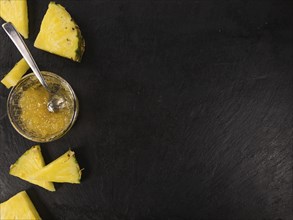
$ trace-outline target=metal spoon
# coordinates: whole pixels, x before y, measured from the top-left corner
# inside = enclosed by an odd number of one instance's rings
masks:
[[[62,95],[57,92],[50,89],[48,85],[40,71],[36,63],[33,58],[24,41],[11,22],[7,22],[2,25],[3,28],[7,34],[13,42],[28,64],[37,78],[41,84],[49,93],[50,94],[49,99],[47,106],[48,111],[52,112],[56,112],[65,107],[66,101]]]

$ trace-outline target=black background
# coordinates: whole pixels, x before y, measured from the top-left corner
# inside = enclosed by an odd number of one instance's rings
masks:
[[[148,219],[176,220],[187,219],[240,219],[293,220],[292,168],[293,52],[293,2],[289,0],[156,0],[131,0],[127,1],[93,0],[58,0],[67,9],[79,25],[86,42],[86,50],[81,64],[35,49],[33,44],[49,1],[28,0],[29,9],[30,37],[26,41],[41,69],[58,73],[70,82],[80,100],[80,114],[77,122],[70,132],[60,140],[41,145],[45,160],[49,162],[61,155],[70,147],[75,151],[81,167],[85,167],[81,185],[58,184],[54,194],[9,175],[9,166],[26,150],[34,144],[20,136],[11,126],[6,113],[6,102],[9,91],[0,84],[0,202],[5,200],[22,190],[27,191],[43,219],[93,220]],[[4,76],[21,57],[4,32],[0,29],[0,77]]]

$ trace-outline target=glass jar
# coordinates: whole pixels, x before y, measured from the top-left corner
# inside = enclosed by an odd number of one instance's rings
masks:
[[[74,92],[69,83],[59,76],[53,73],[45,71],[41,71],[49,87],[55,91],[59,91],[61,95],[65,98],[65,107],[56,112],[52,113],[47,110],[47,105],[49,98],[49,94],[41,85],[33,73],[28,74],[21,79],[16,86],[12,88],[8,97],[7,104],[7,110],[9,119],[12,125],[20,135],[30,140],[41,143],[53,141],[58,139],[67,133],[73,125],[77,117],[79,109],[78,100]]]

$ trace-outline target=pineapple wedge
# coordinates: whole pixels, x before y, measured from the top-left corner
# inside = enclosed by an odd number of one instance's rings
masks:
[[[73,151],[69,150],[64,154],[41,169],[31,176],[31,179],[36,180],[43,180],[52,182],[69,183],[80,183],[81,175],[81,171],[77,161],[75,157],[75,153]]]
[[[40,220],[41,218],[38,213],[29,197],[25,191],[22,191],[17,194],[5,202],[1,203],[0,206],[0,219],[7,220]]]
[[[31,181],[30,176],[45,166],[44,160],[42,154],[41,155],[41,150],[39,145],[37,145],[32,147],[28,150],[17,160],[15,164],[11,165],[9,173],[14,176],[18,177],[24,180],[44,188],[50,191],[55,191],[55,189],[53,183],[51,182],[40,180],[32,180]]]
[[[34,44],[35,47],[48,52],[71,59],[75,61],[80,62],[84,52],[85,48],[85,42],[78,25],[74,22],[70,15],[63,6],[54,2],[50,2],[46,13],[42,21],[41,27]]]
[[[22,58],[11,70],[1,81],[1,83],[5,85],[8,90],[11,87],[16,85],[22,77],[27,71],[29,68],[29,67],[26,61]]]
[[[20,34],[25,38],[26,38],[27,40],[29,31],[28,24],[28,13],[27,0],[0,0],[0,15],[4,20],[8,22],[12,22],[15,27]]]

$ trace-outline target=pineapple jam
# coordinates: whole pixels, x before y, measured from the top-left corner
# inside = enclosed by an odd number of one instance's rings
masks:
[[[26,130],[34,134],[39,137],[44,138],[52,136],[57,135],[66,129],[70,124],[74,113],[73,109],[67,101],[67,105],[62,109],[57,112],[49,112],[47,108],[47,104],[49,100],[49,94],[42,86],[38,85],[36,86],[30,86],[27,90],[23,91],[21,96],[19,100],[19,106],[21,110],[20,115],[20,119],[22,123]],[[66,97],[66,93],[65,89],[62,93],[66,100],[70,100]]]

